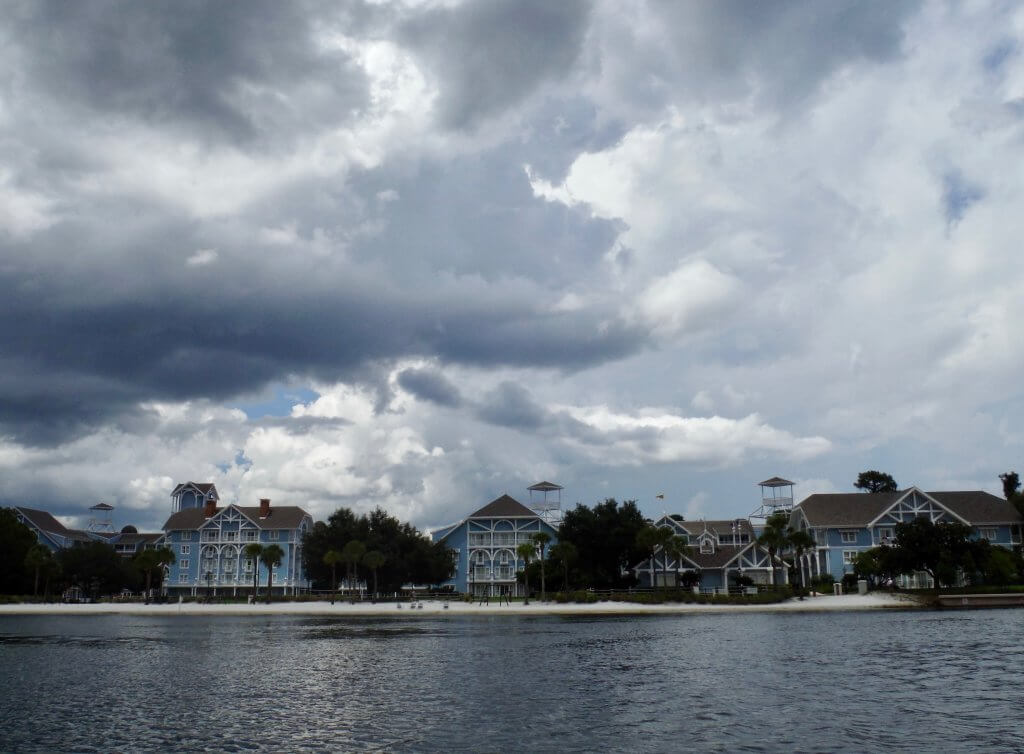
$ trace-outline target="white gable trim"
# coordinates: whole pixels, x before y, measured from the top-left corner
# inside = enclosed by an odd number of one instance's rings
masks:
[[[934,515],[934,507],[968,526],[972,524],[955,512],[915,486],[912,486],[898,499],[875,518],[867,524],[865,528],[871,528],[880,524],[887,517],[892,520],[893,526],[902,520],[902,516],[895,513],[903,514],[911,513],[919,516],[921,511],[926,513],[931,521],[935,522],[938,516]],[[929,503],[927,508],[909,506],[906,502],[915,493],[923,498]],[[885,524],[891,523],[886,520]],[[853,527],[859,529],[862,527]]]

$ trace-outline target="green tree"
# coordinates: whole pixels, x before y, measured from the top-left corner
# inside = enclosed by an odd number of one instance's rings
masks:
[[[378,570],[378,590],[383,593],[397,590],[404,584],[439,584],[450,576],[454,567],[453,553],[445,544],[432,542],[410,524],[402,522],[381,509],[377,509],[367,515],[356,515],[346,508],[339,508],[324,522],[317,522],[303,540],[303,558],[307,573],[315,582],[326,583],[331,577],[330,566],[323,561],[324,556],[331,548],[341,552],[349,541],[358,540],[366,546],[367,551],[376,550],[385,555],[386,561]]]
[[[560,541],[550,548],[549,558],[562,569],[563,577],[563,591],[569,591],[569,572],[570,568],[576,561],[578,557],[578,552],[575,546],[571,542],[565,541]]]
[[[163,568],[177,562],[172,550],[166,547],[151,549],[145,549],[134,557],[136,566],[145,574],[145,599],[148,604],[152,583],[152,576],[155,571],[162,572]]]
[[[894,478],[889,474],[875,470],[867,470],[859,473],[856,481],[854,487],[871,493],[894,492],[898,491],[898,485]]]
[[[126,588],[134,591],[140,587],[138,572],[106,542],[93,541],[83,543],[57,551],[56,557],[64,574],[69,577],[72,583],[95,597],[101,594],[115,594]]]
[[[38,543],[37,537],[30,528],[20,522],[13,509],[3,508],[0,511],[0,593],[9,594],[25,594],[28,586],[26,575],[25,559],[30,549]]]
[[[323,555],[322,562],[331,567],[331,584],[330,588],[335,594],[332,598],[332,605],[335,598],[338,586],[336,575],[336,565],[344,561],[344,557],[340,551],[334,549],[330,549]]]
[[[386,556],[378,550],[370,550],[363,556],[362,561],[365,566],[370,569],[373,575],[373,598],[375,602],[378,593],[378,581],[377,576],[379,568],[386,562]]]
[[[350,590],[358,580],[358,565],[366,552],[366,546],[363,542],[356,540],[347,542],[342,550],[342,556],[347,565],[347,579]]]
[[[1007,500],[1012,500],[1020,494],[1021,481],[1019,475],[1014,471],[1009,471],[998,476],[1001,481],[1003,486],[1004,495]]]
[[[263,548],[261,557],[263,562],[268,569],[268,576],[266,598],[266,602],[269,604],[271,600],[273,573],[273,569],[281,564],[285,554],[283,549],[278,544],[269,544]]]
[[[767,518],[765,528],[757,539],[757,544],[769,552],[772,571],[772,584],[777,585],[776,572],[776,561],[777,555],[783,552],[788,547],[789,541],[787,532],[789,517],[787,513],[781,511],[772,514]]]
[[[955,582],[958,570],[974,571],[978,562],[983,562],[988,542],[971,541],[971,527],[959,522],[934,522],[927,518],[921,517],[911,521],[896,524],[896,543],[894,548],[895,566],[902,572],[924,571],[933,577],[936,589]]]
[[[651,581],[651,588],[656,587],[655,570],[657,553],[662,552],[662,587],[667,589],[667,554],[663,551],[673,535],[672,531],[665,527],[657,527],[649,524],[636,533],[636,545],[648,555],[650,563]]]
[[[40,576],[50,562],[54,560],[51,550],[47,547],[41,544],[35,544],[27,551],[24,561],[24,567],[29,571],[33,573],[33,596],[38,596],[38,591]]]
[[[253,589],[252,598],[253,604],[258,600],[258,578],[260,561],[263,555],[264,548],[261,544],[255,542],[246,545],[243,551],[244,555],[253,562]]]
[[[980,575],[986,584],[999,585],[1006,585],[1020,582],[1020,558],[1004,548],[997,546],[992,546],[988,548],[987,556],[977,564]]]
[[[794,561],[799,572],[801,588],[806,588],[806,581],[804,575],[804,570],[801,562],[804,554],[815,549],[816,544],[814,538],[807,531],[788,527],[786,533],[788,546],[794,554]]]
[[[998,475],[1003,485],[1003,490],[1005,498],[1012,503],[1019,513],[1024,514],[1024,495],[1020,494],[1021,483],[1019,475],[1014,471],[1011,471]]]
[[[558,532],[558,542],[571,542],[578,552],[577,586],[603,589],[628,587],[636,584],[636,578],[628,569],[647,556],[647,552],[637,545],[636,535],[648,524],[634,501],[619,503],[610,497],[592,508],[580,504],[566,512]]]
[[[536,553],[536,546],[531,542],[525,542],[517,545],[516,552],[518,557],[524,561],[525,565],[524,569],[525,589],[524,605],[529,605],[529,586],[528,569],[531,562],[534,558]]]
[[[542,602],[546,601],[546,585],[545,562],[545,549],[551,540],[551,536],[547,533],[543,531],[537,531],[531,538],[539,553],[539,559],[541,571],[541,598]]]
[[[672,535],[664,547],[666,554],[676,562],[676,574],[675,585],[678,589],[680,582],[680,567],[682,559],[690,555],[692,551],[689,545],[686,537],[679,535]]]

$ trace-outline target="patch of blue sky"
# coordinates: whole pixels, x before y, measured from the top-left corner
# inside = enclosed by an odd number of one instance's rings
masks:
[[[290,415],[293,405],[309,403],[319,397],[318,393],[307,388],[278,384],[274,384],[253,400],[236,403],[231,407],[243,410],[250,419],[258,419],[266,417],[281,417]]]

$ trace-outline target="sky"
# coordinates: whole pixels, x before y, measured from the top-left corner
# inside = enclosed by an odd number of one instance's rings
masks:
[[[1024,220],[1024,6],[1010,2],[604,2],[531,0],[351,2],[10,2],[0,22],[0,504],[44,508],[77,525],[97,501],[115,505],[114,522],[156,531],[170,512],[170,492],[179,481],[215,482],[224,503],[299,505],[321,520],[343,505],[361,513],[379,507],[422,528],[450,523],[504,493],[528,502],[527,486],[543,479],[563,484],[562,506],[634,498],[648,516],[677,512],[690,519],[746,516],[760,505],[759,481],[778,475],[795,482],[795,495],[848,490],[863,469],[886,470],[904,488],[1001,490],[998,473],[1024,468],[1023,278],[1016,273]]]

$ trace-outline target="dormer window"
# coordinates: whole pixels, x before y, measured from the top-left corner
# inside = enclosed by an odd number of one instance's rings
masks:
[[[713,538],[709,536],[705,536],[700,539],[700,554],[714,554],[714,543]]]

